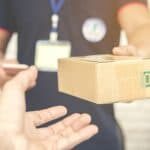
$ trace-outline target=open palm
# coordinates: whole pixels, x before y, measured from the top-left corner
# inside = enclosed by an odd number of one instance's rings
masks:
[[[90,138],[98,132],[97,126],[90,124],[91,120],[90,116],[87,114],[73,114],[54,124],[48,127],[42,128],[38,128],[36,127],[42,124],[66,115],[67,111],[65,107],[61,106],[54,107],[39,111],[25,112],[25,90],[35,85],[35,81],[37,73],[35,68],[31,67],[30,69],[19,74],[15,78],[10,81],[6,83],[2,91],[0,102],[0,141],[2,141],[0,144],[0,149],[15,150],[60,150],[71,149],[80,143]]]

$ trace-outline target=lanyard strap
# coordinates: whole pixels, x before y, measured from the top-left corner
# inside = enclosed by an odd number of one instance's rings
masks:
[[[64,0],[49,0],[49,3],[52,10],[53,14],[58,14],[63,6],[64,4]]]
[[[52,14],[51,19],[52,23],[50,35],[50,40],[53,41],[57,41],[58,37],[58,31],[59,17],[59,11],[60,13],[62,6],[63,8],[64,2],[66,0],[49,0],[49,3],[52,10]]]

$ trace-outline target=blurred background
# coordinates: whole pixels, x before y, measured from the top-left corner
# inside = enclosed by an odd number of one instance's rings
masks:
[[[118,121],[123,131],[125,139],[125,142],[126,150],[150,150],[150,100],[144,100],[146,101],[141,100],[143,101],[138,101],[131,103],[123,104],[121,103],[115,104],[115,114]],[[8,46],[7,51],[6,57],[9,58],[16,58],[17,50],[17,34],[14,34],[11,39]],[[125,33],[122,31],[121,30],[121,34],[120,43],[122,45],[126,45],[127,43],[127,41],[125,37]],[[148,2],[150,5],[150,0]]]

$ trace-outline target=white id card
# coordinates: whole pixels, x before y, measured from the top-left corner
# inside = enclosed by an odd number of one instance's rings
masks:
[[[61,58],[66,58],[70,57],[71,53],[71,43],[68,41],[39,41],[36,43],[35,58],[35,64],[40,71],[45,71],[56,72],[58,67],[57,64],[58,59]]]

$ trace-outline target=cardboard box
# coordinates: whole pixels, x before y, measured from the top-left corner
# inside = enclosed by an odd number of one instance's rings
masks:
[[[99,104],[102,104],[118,102],[125,102],[137,100],[137,99],[150,98],[150,59],[144,59],[137,57],[118,56],[108,55],[97,55],[93,56],[75,57],[64,59],[60,59],[59,62],[58,77],[59,91],[74,96]]]

